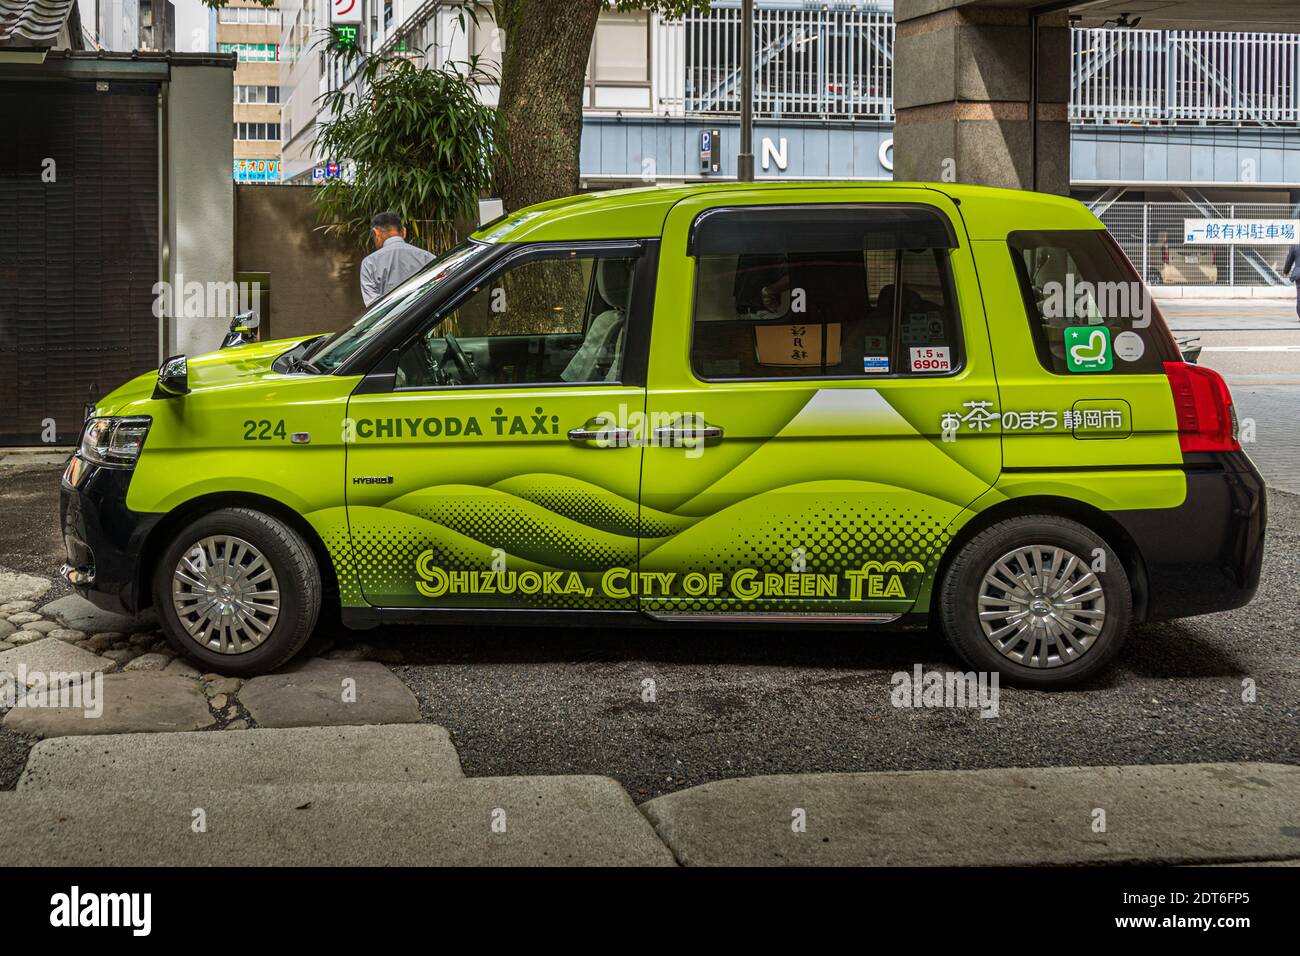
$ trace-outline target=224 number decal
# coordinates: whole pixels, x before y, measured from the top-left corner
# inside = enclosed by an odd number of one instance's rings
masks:
[[[286,436],[286,430],[284,420],[273,422],[269,420],[248,420],[243,423],[245,431],[243,437],[245,441],[257,441],[284,440]]]

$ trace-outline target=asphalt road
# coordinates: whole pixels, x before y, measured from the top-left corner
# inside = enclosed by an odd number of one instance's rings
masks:
[[[955,669],[957,664],[940,639],[921,633],[801,633],[776,631],[397,628],[367,632],[360,639],[403,657],[394,669],[417,694],[424,718],[448,728],[469,776],[590,773],[617,777],[638,801],[718,778],[792,772],[1119,764],[1251,760],[1300,763],[1300,664],[1297,657],[1300,615],[1300,497],[1274,491],[1263,583],[1255,603],[1234,612],[1145,627],[1134,633],[1118,667],[1090,688],[1049,694],[1003,687],[997,718],[981,719],[976,711],[897,709],[890,703],[891,675],[914,667]],[[0,467],[0,565],[50,576],[61,557],[57,528],[57,469],[46,467]],[[0,731],[0,787],[12,785],[29,742]],[[1241,699],[1245,679],[1256,683],[1256,702]],[[654,702],[643,699],[652,680]]]

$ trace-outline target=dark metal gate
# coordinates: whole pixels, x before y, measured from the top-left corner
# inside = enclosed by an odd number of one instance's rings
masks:
[[[159,149],[158,84],[145,82],[43,81],[0,81],[0,125],[7,145],[0,152],[0,444],[70,443],[76,440],[87,405],[130,378],[157,365],[159,324],[153,313],[159,270]]]

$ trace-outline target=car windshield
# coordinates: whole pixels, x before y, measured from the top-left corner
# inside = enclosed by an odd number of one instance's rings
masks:
[[[465,241],[432,261],[413,276],[378,300],[348,327],[324,340],[306,355],[312,368],[327,373],[336,370],[365,343],[407,313],[433,289],[471,262],[485,255],[491,247],[481,242]]]

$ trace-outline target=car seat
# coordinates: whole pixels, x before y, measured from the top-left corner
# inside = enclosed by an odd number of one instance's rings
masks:
[[[591,320],[581,345],[561,374],[561,379],[567,382],[599,381],[616,381],[621,372],[622,357],[626,334],[626,321],[632,282],[632,260],[606,258],[597,260],[595,271],[596,292],[602,302],[608,306]],[[608,363],[604,375],[599,375],[603,363]]]

